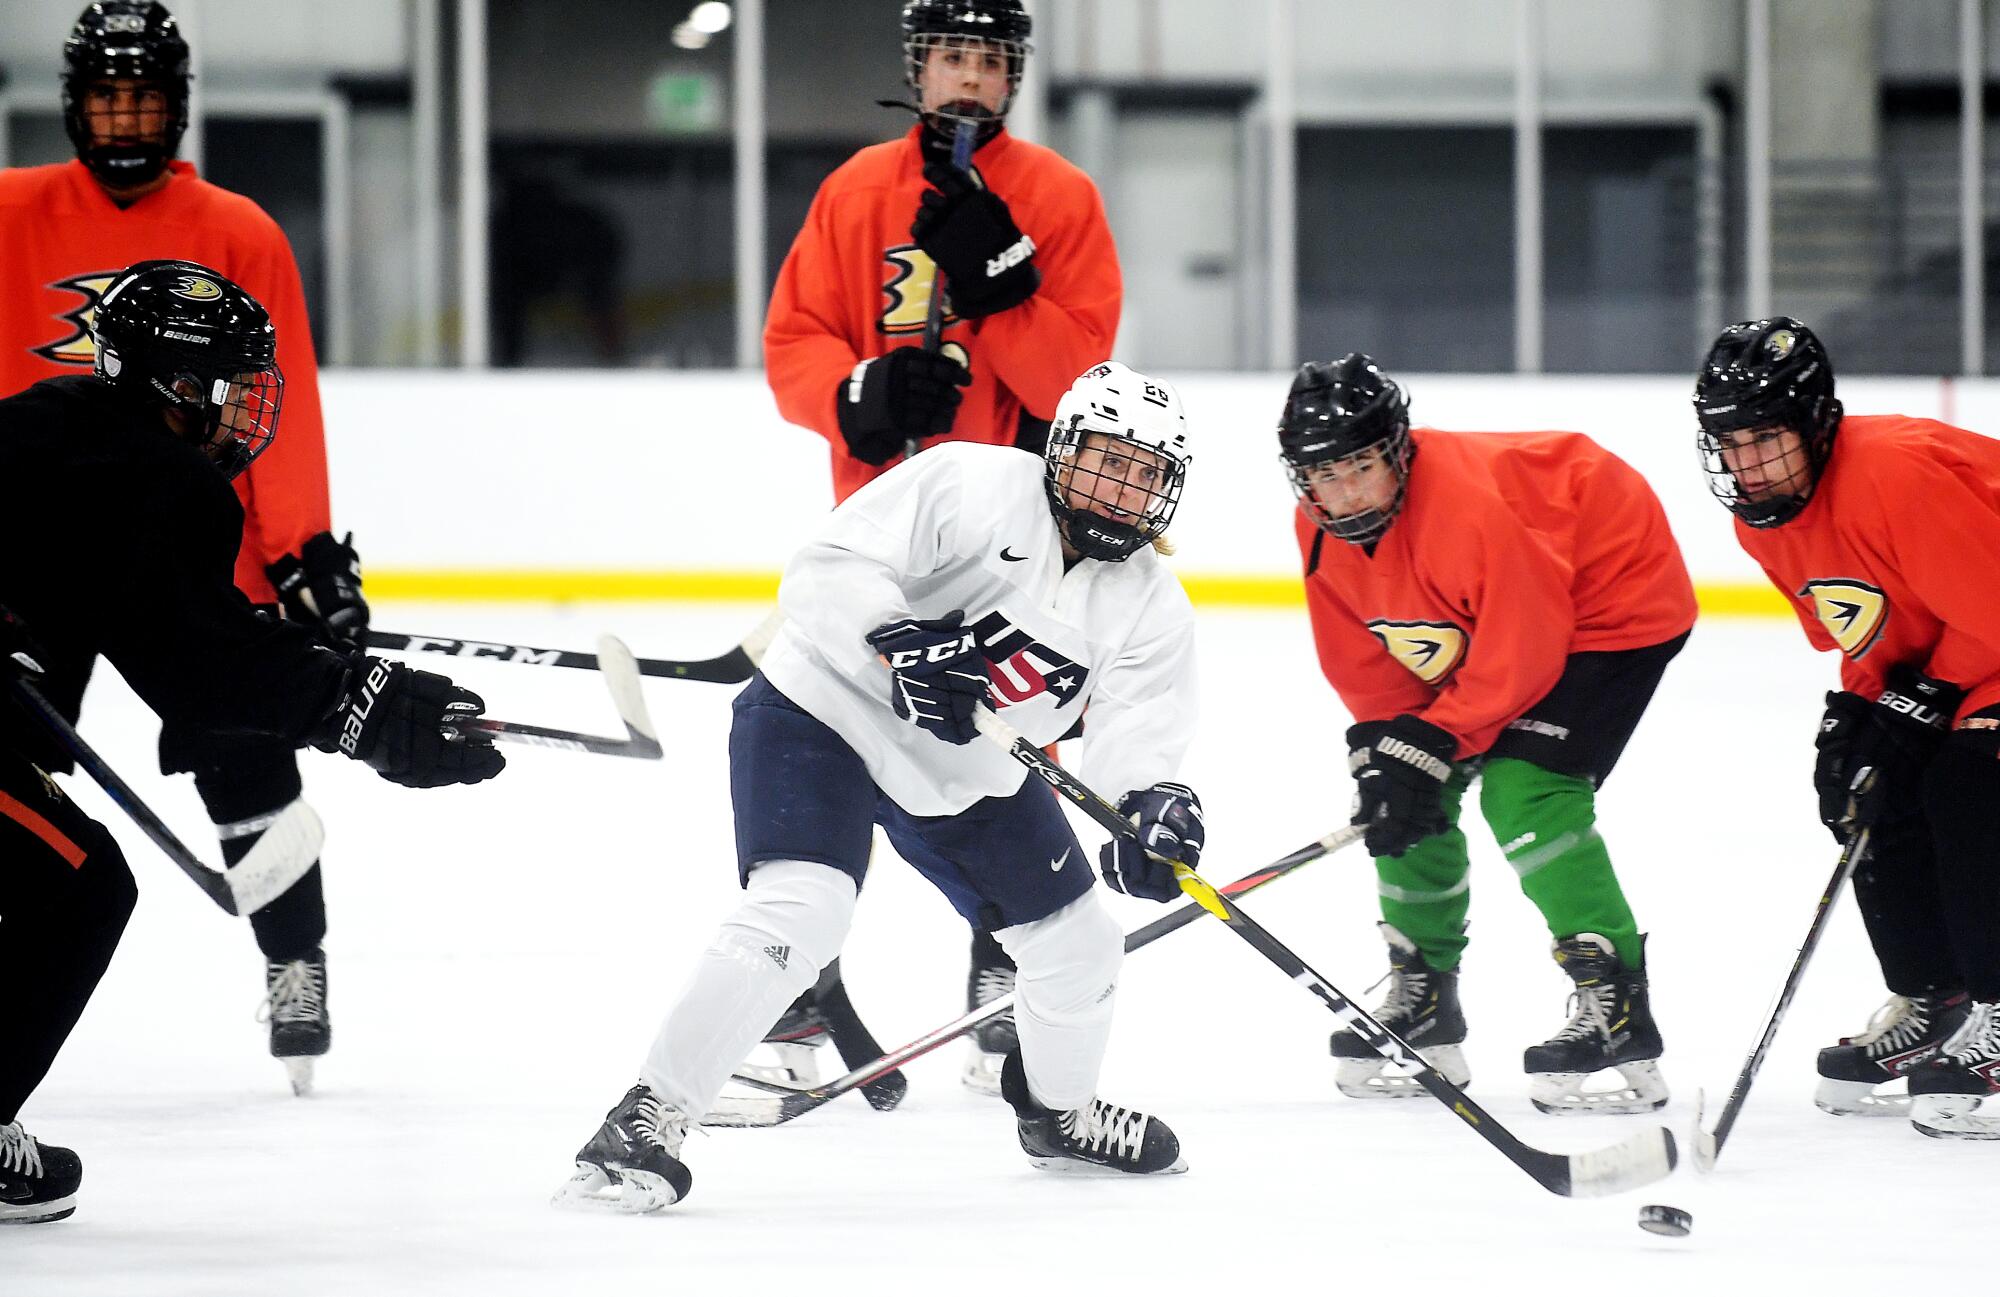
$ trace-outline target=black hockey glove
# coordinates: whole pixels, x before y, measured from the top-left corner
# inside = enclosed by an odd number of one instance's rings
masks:
[[[954,611],[938,620],[905,619],[876,628],[865,639],[883,658],[892,672],[892,702],[896,715],[954,745],[964,745],[977,736],[973,713],[986,698],[991,681],[973,629],[962,626],[962,612]]]
[[[43,675],[46,655],[29,632],[25,624],[7,607],[0,605],[0,670],[10,673],[17,678],[34,681]]]
[[[1146,899],[1163,902],[1177,898],[1182,892],[1170,863],[1174,860],[1198,869],[1205,838],[1205,828],[1199,799],[1189,787],[1178,783],[1164,782],[1125,794],[1118,805],[1119,813],[1131,819],[1137,829],[1137,838],[1118,838],[1100,847],[1100,869],[1107,884],[1115,890]]]
[[[360,566],[350,533],[339,541],[326,531],[307,539],[298,555],[284,555],[266,568],[287,619],[320,629],[338,648],[358,648],[370,621],[370,610],[362,594]]]
[[[1422,841],[1451,827],[1442,805],[1442,791],[1453,772],[1456,741],[1448,732],[1415,716],[1402,715],[1385,722],[1368,722],[1349,727],[1350,767],[1356,786],[1352,824],[1364,827],[1367,850],[1374,856],[1400,856]]]
[[[1856,831],[1916,807],[1921,796],[1921,774],[1949,730],[1965,691],[1950,683],[1927,678],[1905,664],[1890,669],[1883,689],[1874,703],[1851,692],[1830,692],[1816,742],[1817,752],[1814,779],[1822,822],[1843,845]]]
[[[483,700],[442,676],[371,657],[356,655],[342,695],[314,740],[314,746],[361,760],[391,782],[413,789],[477,783],[495,776],[505,767],[505,758],[486,736],[468,735],[450,727],[450,722],[475,718],[485,710]]]
[[[947,164],[934,161],[925,166],[924,176],[931,187],[922,194],[919,211],[911,226],[912,239],[946,275],[951,309],[961,318],[978,319],[1027,302],[1040,286],[1042,276],[1034,263],[1035,243],[1018,228],[1005,201],[986,187],[976,171],[961,172]]]
[[[908,442],[950,433],[963,395],[961,390],[972,382],[970,371],[949,356],[912,347],[902,347],[858,365],[836,390],[836,407],[840,431],[854,457],[872,465],[882,465],[905,451]]]

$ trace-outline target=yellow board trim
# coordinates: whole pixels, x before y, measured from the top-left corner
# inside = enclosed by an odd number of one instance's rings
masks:
[[[478,570],[370,569],[366,574],[366,593],[373,599],[445,602],[769,602],[775,598],[780,576],[776,571],[595,570],[585,569]],[[1276,576],[1189,573],[1180,578],[1195,606],[1207,608],[1295,608],[1303,605],[1302,584],[1296,575]],[[1791,617],[1790,604],[1769,585],[1748,582],[1699,584],[1695,590],[1703,614],[1712,617]]]

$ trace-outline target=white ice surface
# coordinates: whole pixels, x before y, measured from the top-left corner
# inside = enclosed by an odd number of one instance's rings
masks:
[[[1811,1107],[1813,1050],[1860,1027],[1884,993],[1848,897],[1714,1177],[1684,1167],[1663,1185],[1603,1202],[1549,1196],[1428,1099],[1367,1105],[1334,1094],[1325,1009],[1219,924],[1205,921],[1131,957],[1102,1093],[1165,1116],[1181,1135],[1191,1172],[1154,1181],[1077,1181],[1034,1172],[1017,1149],[1005,1108],[960,1088],[956,1044],[911,1066],[909,1099],[888,1115],[852,1096],[779,1130],[717,1132],[691,1140],[692,1198],[659,1218],[607,1218],[555,1211],[546,1201],[604,1111],[630,1083],[664,1006],[735,893],[724,746],[732,687],[648,682],[668,758],[645,764],[514,747],[505,777],[481,788],[406,792],[336,757],[306,754],[308,795],[325,817],[333,1048],[311,1099],[292,1098],[254,1020],[262,968],[247,929],[217,912],[79,779],[68,786],[118,831],[142,885],[141,903],[107,979],[23,1121],[86,1159],[80,1211],[66,1223],[0,1231],[0,1293],[13,1297],[425,1294],[746,1293],[767,1279],[922,1292],[1182,1291],[1219,1282],[1310,1290],[1650,1293],[1749,1292],[1825,1276],[1850,1291],[1989,1279],[2000,1145],[1932,1142],[1898,1121],[1827,1118]],[[1674,1101],[1664,1117],[1684,1143],[1697,1085],[1721,1103],[1835,859],[1809,796],[1810,739],[1832,662],[1811,656],[1789,623],[1701,626],[1601,799],[1603,828],[1645,928]],[[1209,808],[1211,880],[1245,873],[1345,820],[1344,714],[1318,675],[1301,616],[1275,613],[1202,617],[1205,726],[1186,773]],[[1473,943],[1464,967],[1474,1095],[1527,1141],[1568,1152],[1615,1139],[1642,1118],[1542,1118],[1528,1107],[1519,1051],[1562,1022],[1567,983],[1547,957],[1547,933],[1475,820]],[[854,1000],[887,1046],[918,1036],[961,1010],[966,930],[940,897],[893,858],[871,878],[844,961]],[[600,629],[619,631],[642,656],[698,656],[720,651],[761,618],[762,609],[383,607],[379,626],[587,649]],[[1321,862],[1246,901],[1246,908],[1353,997],[1381,973],[1371,869],[1355,853]],[[84,729],[201,853],[216,856],[192,783],[153,774],[153,723],[114,677],[93,690]],[[479,663],[456,671],[502,718],[614,733],[615,717],[592,674]],[[1691,1209],[1693,1236],[1663,1241],[1634,1227],[1649,1201]],[[1161,912],[1146,903],[1106,896],[1129,928]]]

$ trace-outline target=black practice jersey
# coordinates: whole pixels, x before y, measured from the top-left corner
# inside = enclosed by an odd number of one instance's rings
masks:
[[[306,631],[256,610],[232,579],[244,514],[231,486],[197,449],[169,434],[158,410],[137,406],[92,376],[48,379],[0,402],[0,601],[19,616],[44,649],[45,694],[74,721],[95,657],[104,656],[163,721],[167,735],[264,735],[303,745],[337,698],[348,660],[318,645]],[[0,743],[48,768],[70,768],[38,724],[12,705],[0,707]]]

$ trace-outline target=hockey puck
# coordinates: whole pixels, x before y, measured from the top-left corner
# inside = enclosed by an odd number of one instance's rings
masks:
[[[1647,1205],[1640,1208],[1637,1222],[1640,1228],[1661,1236],[1678,1238],[1687,1236],[1692,1230],[1692,1215],[1684,1209],[1666,1205]]]

